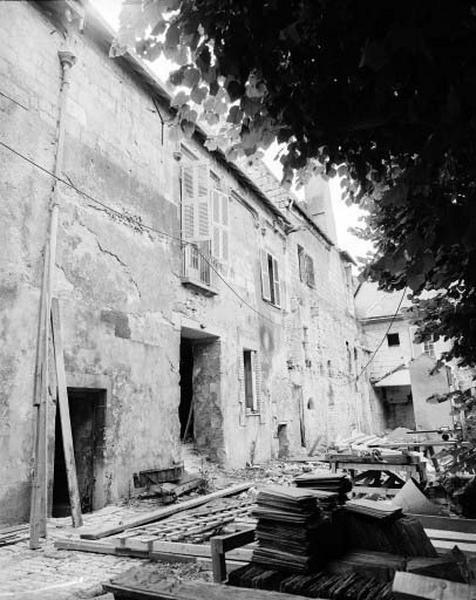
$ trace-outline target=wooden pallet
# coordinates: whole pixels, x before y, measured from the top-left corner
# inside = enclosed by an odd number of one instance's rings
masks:
[[[224,527],[238,521],[240,525],[252,525],[256,521],[249,516],[254,502],[250,499],[242,499],[233,501],[220,503],[216,505],[207,505],[203,508],[185,512],[161,521],[133,528],[127,529],[114,538],[120,540],[121,547],[127,547],[129,541],[137,540],[202,543],[222,531]]]
[[[195,509],[217,499],[235,495],[248,490],[252,485],[251,481],[242,484],[238,484],[203,496],[199,496],[186,501],[162,508],[146,513],[141,513],[125,522],[121,522],[111,526],[109,525],[102,528],[94,528],[83,532],[80,537],[83,539],[99,539],[115,535],[128,529],[140,527],[166,519],[168,519],[180,512],[184,512],[190,509]],[[200,514],[200,511],[195,511],[196,514]]]

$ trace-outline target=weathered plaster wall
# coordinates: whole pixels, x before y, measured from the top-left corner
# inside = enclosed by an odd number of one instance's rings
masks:
[[[61,185],[57,264],[54,289],[60,300],[67,374],[81,387],[93,376],[108,380],[105,472],[102,476],[105,502],[127,494],[133,471],[165,465],[179,457],[177,404],[179,332],[171,320],[180,257],[170,241],[132,228],[128,222]],[[79,35],[71,44],[78,61],[71,73],[70,100],[66,116],[66,136],[63,176],[88,193],[124,213],[128,211],[161,230],[178,235],[179,223],[172,181],[172,156],[160,146],[161,127],[149,96],[114,62],[106,59],[105,51]],[[2,273],[2,368],[1,437],[2,449],[0,498],[4,522],[28,516],[30,470],[33,438],[32,392],[36,328],[42,260],[48,217],[47,202],[52,183],[49,177],[2,149],[2,231],[5,235],[0,262]],[[30,3],[1,3],[1,89],[23,104],[24,108],[2,97],[0,114],[2,139],[50,170],[54,165],[55,127],[61,67],[56,53],[64,41],[51,24]]]
[[[229,285],[217,279],[217,296],[209,297],[181,286],[179,167],[172,155],[179,147],[163,129],[148,91],[117,62],[107,58],[107,48],[91,41],[87,27],[83,36],[74,36],[71,44],[78,61],[71,71],[63,176],[95,198],[118,211],[123,217],[61,185],[57,264],[54,289],[60,301],[68,382],[77,387],[100,387],[107,390],[102,488],[98,492],[105,503],[127,494],[133,471],[164,466],[179,458],[179,347],[182,328],[214,337],[216,341],[201,355],[207,369],[200,371],[200,359],[195,365],[196,384],[209,404],[201,411],[202,427],[196,442],[215,459],[234,466],[263,461],[279,453],[278,424],[286,424],[290,453],[300,450],[303,429],[308,450],[316,440],[328,441],[357,427],[366,431],[373,427],[366,378],[354,380],[364,361],[352,306],[348,304],[342,260],[336,248],[328,248],[316,235],[301,229],[287,237],[276,223],[273,213],[195,141],[186,142],[201,161],[206,159],[227,190],[239,192],[230,202],[230,259],[221,272]],[[1,271],[0,454],[0,503],[4,522],[27,517],[33,436],[32,396],[35,341],[43,250],[47,228],[50,178],[1,148],[2,170],[0,211],[2,239]],[[0,96],[0,129],[4,140],[47,167],[53,168],[60,67],[57,55],[64,39],[35,7],[28,3],[0,3],[0,45],[1,87],[26,108]],[[261,414],[246,414],[240,367],[244,348],[256,350],[261,364]],[[279,260],[283,297],[281,310],[262,300],[258,251],[263,247]],[[297,243],[315,258],[316,288],[312,290],[299,281]],[[166,235],[131,225],[128,214]]]
[[[377,352],[374,359],[371,364],[370,369],[371,378],[376,380],[381,378],[394,369],[403,364],[407,364],[412,357],[413,349],[412,336],[409,325],[407,320],[396,319],[393,323],[389,332],[390,334],[395,333],[399,334],[400,345],[396,346],[389,346],[386,337],[387,331],[391,317],[387,320],[371,322],[366,322],[363,327],[365,331],[367,346],[372,351],[376,348],[385,336],[383,343]]]
[[[451,407],[449,402],[445,402],[440,404],[428,403],[427,400],[432,394],[444,394],[450,392],[446,369],[444,368],[436,372],[432,372],[435,365],[434,361],[429,357],[423,354],[410,363],[410,375],[412,390],[415,421],[417,429],[434,429],[452,426]]]

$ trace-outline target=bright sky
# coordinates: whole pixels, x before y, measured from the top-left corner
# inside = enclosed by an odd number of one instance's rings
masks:
[[[330,187],[333,204],[339,247],[348,251],[353,258],[364,257],[371,248],[368,242],[361,240],[351,233],[348,228],[359,226],[359,219],[364,213],[358,206],[354,205],[350,207],[345,204],[342,200],[338,180],[334,179],[330,181]],[[118,19],[121,6],[121,0],[89,0],[113,28],[117,30],[118,24]],[[281,177],[281,166],[279,162],[273,160],[277,152],[277,146],[273,146],[266,154],[264,160],[273,173],[279,178]],[[169,69],[164,62],[159,60],[151,66],[160,78],[165,81],[167,79]],[[297,195],[301,196],[302,192],[297,191]]]

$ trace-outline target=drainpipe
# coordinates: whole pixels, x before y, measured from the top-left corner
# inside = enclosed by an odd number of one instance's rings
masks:
[[[49,368],[48,364],[51,300],[54,287],[54,271],[56,260],[57,234],[59,213],[58,180],[55,178],[52,185],[49,201],[50,220],[45,248],[43,278],[40,300],[40,313],[37,340],[34,393],[34,404],[36,408],[35,463],[32,490],[32,502],[30,522],[30,548],[39,548],[39,536],[46,536],[46,522],[48,511],[48,407]],[[70,85],[70,70],[77,59],[69,50],[62,50],[57,53],[61,64],[61,85],[59,93],[56,145],[54,172],[55,177],[61,176],[63,162],[65,131],[65,116]]]

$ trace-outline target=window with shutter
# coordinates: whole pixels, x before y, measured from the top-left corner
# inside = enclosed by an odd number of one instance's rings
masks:
[[[279,307],[281,306],[280,282],[278,264],[277,260],[273,256],[271,266],[272,266],[271,277],[273,281],[274,296],[273,301],[274,304]]]
[[[210,228],[209,170],[207,163],[193,162],[182,165],[182,235],[185,240],[194,241],[202,241],[211,239]]]
[[[260,250],[260,258],[261,276],[262,292],[262,296],[264,300],[271,301],[271,287],[269,270],[268,261],[268,254],[265,250]]]
[[[212,189],[212,202],[213,252],[213,256],[222,262],[226,262],[229,257],[229,199],[227,194],[217,189]]]
[[[247,411],[257,412],[256,391],[255,364],[254,353],[252,350],[244,350],[243,353],[244,375],[244,382],[245,404]]]
[[[299,244],[297,247],[298,255],[299,275],[302,282],[306,282],[305,256],[306,257],[304,250]]]
[[[262,289],[262,295],[263,299],[278,307],[281,307],[281,287],[278,262],[270,253],[264,250],[260,250],[260,265]]]
[[[314,267],[313,263],[313,259],[308,255],[306,255],[306,282],[308,286],[313,287],[315,286]]]

